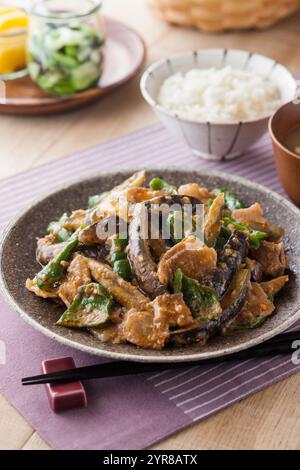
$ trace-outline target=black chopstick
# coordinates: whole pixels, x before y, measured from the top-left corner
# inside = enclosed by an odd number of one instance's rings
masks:
[[[53,384],[64,383],[72,381],[94,379],[98,378],[117,377],[127,375],[158,372],[169,369],[176,369],[217,363],[269,356],[280,354],[292,354],[293,351],[292,344],[294,340],[300,339],[300,331],[296,331],[282,334],[254,347],[232,354],[214,358],[199,361],[174,363],[145,363],[117,361],[72,369],[28,377],[22,379],[22,385],[30,385],[50,383]]]
[[[280,334],[268,340],[263,344],[269,344],[274,343],[280,341],[290,341],[299,340],[300,338],[300,330],[296,330],[298,331],[293,331],[285,333]]]

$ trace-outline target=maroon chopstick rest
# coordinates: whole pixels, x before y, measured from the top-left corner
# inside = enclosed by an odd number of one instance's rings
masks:
[[[86,407],[87,405],[87,399],[85,390],[82,382],[78,381],[61,384],[45,384],[45,386],[50,406],[54,412],[60,412],[72,409]],[[61,357],[57,358],[44,360],[42,363],[42,372],[45,374],[75,368],[75,363],[72,357]]]

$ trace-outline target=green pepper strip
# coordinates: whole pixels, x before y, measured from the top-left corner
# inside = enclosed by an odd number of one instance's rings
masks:
[[[227,189],[228,188],[217,188],[212,191],[218,196],[220,193],[224,193],[224,195],[225,203],[229,210],[232,211],[246,207],[245,206],[245,204],[241,201],[239,199],[236,193]]]
[[[109,193],[107,192],[103,192],[103,193],[95,195],[90,196],[88,199],[88,208],[92,208],[96,206],[100,201],[104,199],[104,197]]]
[[[268,233],[253,229],[250,227],[246,225],[238,223],[232,218],[229,216],[225,216],[224,218],[224,222],[226,227],[230,225],[231,225],[236,229],[248,233],[250,242],[253,248],[258,249],[260,248],[260,241],[264,239],[269,237]]]
[[[132,273],[130,265],[125,252],[128,242],[127,234],[120,233],[118,237],[112,240],[111,251],[111,259],[112,263],[113,271],[125,280],[129,281],[132,277]]]
[[[96,327],[105,324],[109,319],[109,314],[113,306],[113,302],[110,294],[106,288],[97,283],[90,283],[79,288],[75,297],[72,303],[66,312],[60,318],[56,324],[69,327]]]
[[[175,293],[182,292],[184,300],[191,310],[195,318],[201,319],[201,315],[204,315],[206,320],[217,320],[221,311],[217,292],[212,288],[202,285],[197,281],[185,275],[179,267],[175,272],[173,283],[173,289]]]
[[[78,244],[78,235],[76,232],[69,240],[66,245],[57,256],[46,265],[37,275],[37,286],[41,289],[47,290],[52,287],[61,280],[65,269],[61,262],[68,261],[71,257]]]
[[[130,265],[127,259],[122,259],[114,262],[113,267],[113,271],[125,280],[130,280],[132,276]]]
[[[266,319],[268,317],[264,316],[260,316],[260,315],[250,321],[241,323],[242,324],[232,325],[229,329],[232,331],[239,331],[252,329],[256,328],[262,324]]]
[[[174,212],[170,212],[167,219],[167,223],[169,230],[170,237],[173,243],[176,244],[180,242],[184,237],[184,217],[182,211],[172,211]],[[176,238],[176,235],[180,235],[180,238]]]
[[[64,225],[68,219],[68,216],[65,212],[60,218],[58,221],[54,221],[50,222],[47,228],[47,233],[49,234],[53,234],[58,242],[63,242],[67,241],[70,237],[72,233],[64,227]]]
[[[227,228],[224,226],[222,226],[220,230],[220,233],[216,241],[216,243],[215,247],[217,250],[221,250],[225,245],[228,241],[231,235],[231,231]]]

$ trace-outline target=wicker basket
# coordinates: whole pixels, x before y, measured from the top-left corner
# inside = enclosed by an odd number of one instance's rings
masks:
[[[206,31],[220,31],[236,29],[255,28],[262,28],[267,27],[273,24],[297,10],[300,5],[300,0],[148,0],[157,13],[165,20],[171,23],[188,26],[194,26]]]

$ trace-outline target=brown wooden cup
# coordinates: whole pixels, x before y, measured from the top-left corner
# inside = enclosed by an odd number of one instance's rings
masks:
[[[283,144],[291,130],[298,125],[300,125],[300,101],[298,105],[296,102],[290,102],[279,108],[271,118],[269,122],[269,130],[272,140],[274,152],[276,160],[277,171],[283,186],[285,190],[292,200],[300,207],[300,156],[286,148]]]

